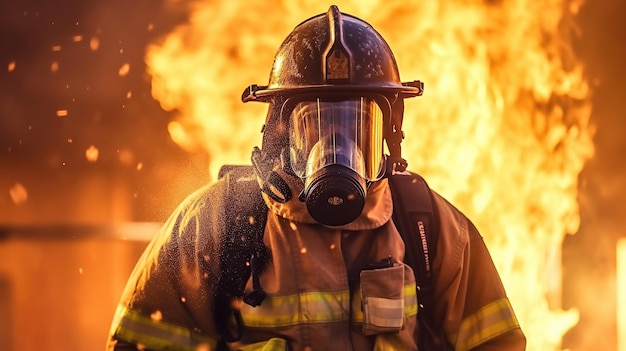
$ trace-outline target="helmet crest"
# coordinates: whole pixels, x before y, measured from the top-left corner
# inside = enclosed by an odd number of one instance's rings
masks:
[[[343,44],[342,17],[337,6],[332,5],[327,14],[329,29],[329,44],[323,56],[324,60],[323,64],[326,82],[328,83],[333,81],[350,80],[351,75],[351,67],[352,55],[348,48]]]

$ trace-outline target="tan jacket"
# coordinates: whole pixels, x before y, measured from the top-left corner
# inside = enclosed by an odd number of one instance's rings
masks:
[[[230,347],[245,350],[346,350],[416,350],[419,334],[414,276],[411,267],[403,265],[404,243],[391,219],[392,202],[387,180],[382,180],[369,187],[364,213],[355,221],[340,227],[328,227],[315,223],[296,196],[284,205],[265,198],[269,208],[264,240],[272,255],[261,277],[261,283],[267,295],[261,306],[254,308],[242,303],[241,311],[246,328],[241,341]],[[119,339],[151,349],[208,350],[215,348],[217,338],[211,309],[219,264],[219,237],[224,229],[223,203],[225,182],[219,181],[189,196],[174,213],[140,259],[127,285],[111,328],[111,340]],[[481,236],[468,219],[441,197],[435,194],[441,225],[437,255],[434,261],[436,312],[450,341],[456,350],[525,350],[525,340]],[[295,195],[303,186],[298,180],[286,176]],[[387,268],[368,269],[372,264],[389,260],[394,263]],[[111,351],[115,345],[112,340],[107,347]]]

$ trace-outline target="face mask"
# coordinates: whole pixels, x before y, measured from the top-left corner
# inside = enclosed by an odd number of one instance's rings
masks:
[[[304,201],[311,216],[320,223],[331,226],[339,226],[349,223],[358,218],[364,208],[368,181],[375,181],[382,176],[383,155],[382,146],[382,133],[383,119],[380,107],[374,100],[366,98],[359,98],[350,100],[332,101],[319,99],[299,102],[292,111],[290,127],[290,151],[291,167],[295,174],[303,178],[305,187],[299,198]]]
[[[366,180],[349,165],[354,165],[358,170],[364,167],[362,157],[351,160],[351,153],[360,154],[349,140],[341,136],[337,136],[333,138],[326,138],[315,145],[308,158],[307,165],[308,175],[305,181],[305,187],[302,194],[308,210],[312,217],[317,221],[323,224],[334,226],[346,224],[357,218],[361,213],[365,204],[366,190]]]

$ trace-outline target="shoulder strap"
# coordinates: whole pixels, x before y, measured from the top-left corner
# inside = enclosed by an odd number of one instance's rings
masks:
[[[393,200],[393,221],[405,243],[405,262],[413,268],[417,284],[417,290],[419,306],[418,316],[421,332],[419,343],[420,350],[447,350],[447,342],[439,323],[435,319],[433,310],[434,298],[434,281],[432,271],[432,266],[436,253],[439,234],[439,216],[432,192],[423,178],[418,174],[411,172],[401,172],[388,177]]]
[[[221,271],[217,286],[214,307],[214,318],[217,330],[221,337],[222,343],[221,348],[225,347],[222,341],[232,342],[238,340],[241,336],[242,321],[240,312],[231,308],[233,299],[243,298],[245,302],[253,306],[259,305],[266,295],[260,285],[259,276],[264,265],[268,252],[263,243],[264,230],[268,209],[262,197],[258,182],[252,166],[224,165],[217,176],[224,179],[226,186],[226,192],[224,200],[225,218],[224,231],[221,237],[220,263]],[[253,281],[253,292],[244,296],[245,284],[252,273]]]

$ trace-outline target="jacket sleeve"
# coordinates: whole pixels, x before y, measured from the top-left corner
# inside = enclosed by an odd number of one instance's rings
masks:
[[[507,296],[499,275],[481,235],[472,223],[459,211],[438,195],[435,195],[440,217],[441,228],[434,268],[437,274],[435,286],[435,296],[440,297],[435,303],[435,312],[443,324],[445,333],[456,351],[476,350],[487,351],[504,350],[508,351],[525,350],[526,340]]]
[[[148,246],[137,263],[128,281],[119,304],[111,327],[107,350],[122,350],[130,345],[139,346],[143,349],[152,350],[196,350],[204,345],[208,349],[215,349],[217,338],[213,318],[213,305],[215,285],[218,279],[219,265],[219,242],[218,237],[223,229],[223,217],[221,207],[216,199],[220,199],[223,192],[222,185],[218,184],[198,190],[181,203]]]

